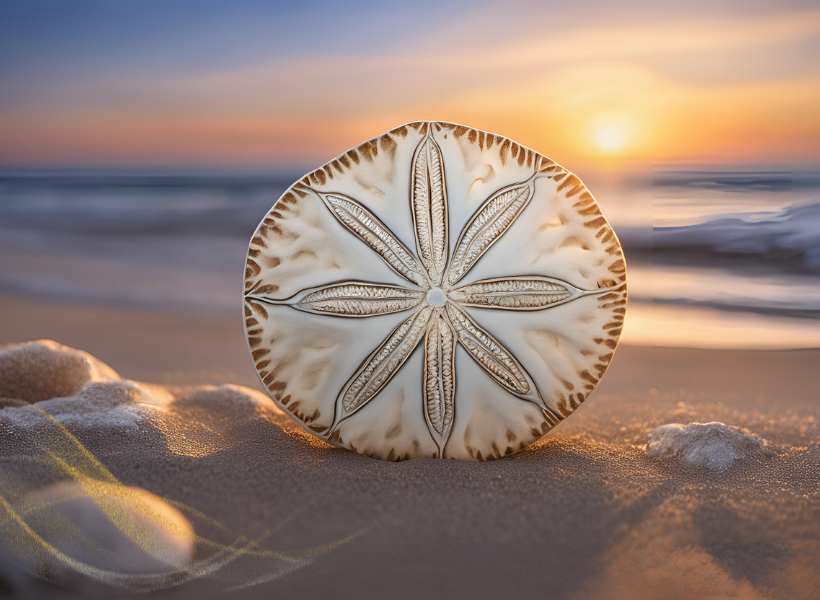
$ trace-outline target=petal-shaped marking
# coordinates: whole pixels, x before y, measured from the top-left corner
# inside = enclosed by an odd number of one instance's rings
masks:
[[[418,285],[426,285],[427,278],[423,267],[406,247],[379,218],[354,199],[339,193],[316,192],[333,215],[346,229],[380,256],[385,263],[395,272],[409,281]]]
[[[443,273],[446,267],[449,248],[448,229],[448,204],[442,151],[429,132],[419,143],[414,152],[411,167],[411,180],[410,200],[418,254],[433,282],[438,286],[441,282]]]
[[[343,281],[326,285],[306,289],[285,300],[253,295],[248,296],[268,304],[277,305],[287,305],[298,310],[314,314],[360,318],[395,313],[415,308],[424,298],[424,292],[420,290],[410,289],[399,286],[361,281]]]
[[[424,369],[423,373],[424,391],[424,411],[428,428],[439,450],[439,455],[442,455],[451,431],[454,417],[456,380],[455,365],[455,336],[446,318],[437,310],[430,320],[424,342]]]
[[[472,319],[467,313],[452,302],[446,304],[448,317],[457,337],[458,341],[476,363],[497,383],[506,390],[522,399],[544,406],[542,399],[532,379],[522,365],[506,347]]]
[[[591,292],[583,290],[561,280],[549,277],[525,275],[485,279],[461,286],[450,291],[449,297],[461,305],[479,308],[525,311],[536,311],[560,305],[589,294],[596,293],[601,290]]]
[[[476,211],[462,231],[456,244],[448,271],[447,279],[450,285],[455,284],[466,275],[493,244],[500,239],[526,207],[531,199],[534,189],[534,177],[523,182],[502,188],[488,197]]]
[[[397,373],[420,343],[424,335],[433,310],[430,306],[424,306],[416,311],[398,325],[376,349],[364,360],[339,393],[334,426],[363,407],[381,391]]]

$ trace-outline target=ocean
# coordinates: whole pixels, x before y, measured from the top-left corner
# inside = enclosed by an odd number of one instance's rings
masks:
[[[797,171],[658,169],[646,176],[617,183],[591,182],[590,186],[619,235],[626,251],[630,286],[630,305],[622,341],[640,344],[699,347],[766,348],[820,347],[820,173]],[[60,302],[129,306],[158,310],[239,311],[244,256],[250,234],[273,202],[297,176],[215,172],[194,174],[79,171],[17,171],[0,173],[0,293]]]

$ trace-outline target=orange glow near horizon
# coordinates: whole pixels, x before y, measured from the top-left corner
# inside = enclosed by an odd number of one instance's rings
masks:
[[[614,111],[605,103],[592,102],[567,109],[559,103],[549,106],[521,105],[517,115],[509,114],[502,98],[496,111],[477,101],[460,110],[444,103],[439,109],[407,109],[366,115],[351,114],[340,119],[331,114],[292,117],[250,114],[213,115],[193,109],[185,116],[156,114],[91,112],[66,116],[44,115],[27,120],[0,121],[0,163],[84,164],[146,164],[263,165],[317,163],[395,125],[418,119],[439,119],[463,123],[509,136],[567,165],[604,166],[615,160],[638,165],[672,162],[723,163],[812,161],[820,154],[820,93],[814,86],[783,84],[769,87],[739,86],[707,92],[701,91],[677,94],[666,105],[622,102]],[[661,85],[652,91],[660,98],[665,92]]]
[[[667,163],[728,164],[815,164],[820,151],[820,74],[808,59],[820,38],[820,11],[733,18],[725,21],[639,21],[622,25],[576,24],[546,37],[536,30],[483,46],[450,30],[397,52],[356,56],[326,54],[260,59],[258,63],[215,67],[197,73],[123,72],[107,80],[51,82],[37,99],[11,108],[0,106],[0,165],[180,165],[268,167],[317,164],[367,138],[410,120],[433,119],[464,123],[513,138],[574,169],[641,166]],[[475,15],[476,23],[495,18],[493,12]]]

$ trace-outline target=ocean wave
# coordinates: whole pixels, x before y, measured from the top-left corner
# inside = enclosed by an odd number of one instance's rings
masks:
[[[0,172],[0,235],[9,236],[11,232],[28,232],[35,236],[62,234],[78,238],[135,238],[139,236],[215,236],[222,239],[245,240],[291,180],[290,176],[190,175],[4,175]],[[718,262],[807,273],[820,273],[820,201],[806,202],[809,191],[797,194],[800,203],[770,212],[752,212],[756,206],[771,206],[775,197],[782,203],[784,194],[755,193],[751,188],[803,185],[818,180],[815,175],[772,172],[730,172],[690,171],[659,173],[651,185],[714,186],[746,186],[750,190],[729,196],[759,199],[755,205],[726,202],[721,216],[704,217],[700,223],[683,226],[651,228],[652,209],[646,212],[643,225],[617,226],[617,210],[612,211],[616,228],[630,259],[704,265]],[[714,207],[715,197],[707,192],[694,191],[685,195],[687,205],[698,210]],[[741,210],[745,213],[724,214]]]
[[[646,228],[640,227],[628,227],[619,230],[619,234],[628,251],[647,257],[659,259],[680,259],[685,262],[706,263],[716,260],[729,260],[759,267],[781,266],[786,269],[820,274],[820,202],[806,204],[787,207],[781,211],[712,218],[700,223],[686,226]]]
[[[820,320],[820,307],[812,306],[795,306],[787,302],[762,302],[755,299],[729,300],[720,297],[711,299],[676,297],[663,298],[646,296],[639,294],[630,294],[630,305],[654,305],[693,308],[703,308],[727,312],[756,314],[754,315],[785,317],[795,319]]]
[[[820,173],[808,171],[745,170],[662,170],[655,173],[651,178],[651,184],[656,187],[701,188],[712,189],[745,189],[761,191],[780,191],[798,188],[815,188],[820,187]]]
[[[185,233],[236,236],[247,236],[291,181],[286,177],[90,175],[56,176],[0,176],[0,223],[15,229],[83,234],[128,235]]]

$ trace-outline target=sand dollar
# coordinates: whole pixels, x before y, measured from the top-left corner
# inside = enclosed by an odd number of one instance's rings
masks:
[[[620,244],[589,191],[577,177],[553,161],[502,136],[444,122],[419,122],[402,126],[353,148],[295,182],[276,202],[253,234],[246,260],[244,306],[248,345],[262,383],[281,407],[313,433],[337,445],[380,458],[441,457],[471,459],[498,458],[526,447],[569,415],[590,395],[611,361],[627,309],[625,263]]]

